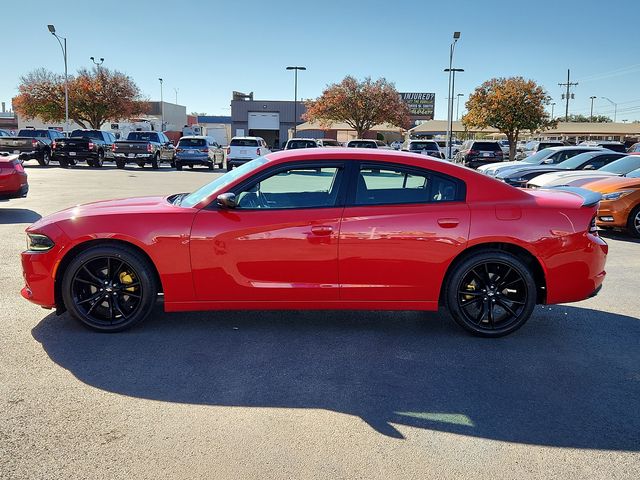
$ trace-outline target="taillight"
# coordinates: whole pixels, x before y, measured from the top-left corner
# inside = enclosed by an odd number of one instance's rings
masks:
[[[149,144],[147,144],[147,152],[152,152],[152,146],[149,142]]]
[[[54,141],[52,143],[52,148],[54,151],[57,147],[57,143],[58,142]]]
[[[88,148],[89,150],[93,150],[95,145],[94,144],[93,142],[89,142],[88,144]]]
[[[231,151],[231,149],[229,145],[226,150],[226,154],[229,155],[230,155]]]
[[[475,155],[479,154],[479,151],[477,151],[472,149],[468,151],[468,154],[471,155]]]
[[[116,143],[112,144],[111,149],[112,152],[115,152],[116,150],[116,144],[114,144]]]
[[[24,173],[25,171],[23,166],[21,162],[17,162],[13,165],[15,166],[15,170],[20,173]]]
[[[31,144],[32,142],[32,148],[37,148],[38,142],[36,139],[32,139]]]
[[[181,148],[177,148],[176,151],[178,153],[183,151],[183,149]]]
[[[596,235],[598,234],[597,230],[596,221],[596,217],[594,216],[591,221],[589,228],[589,233]]]
[[[503,152],[501,151],[497,152],[495,152],[495,156],[503,156]]]
[[[261,154],[261,149],[259,148],[257,148],[257,152],[256,152],[259,157]]]
[[[208,153],[208,148],[204,148],[200,150],[200,151],[204,153]]]

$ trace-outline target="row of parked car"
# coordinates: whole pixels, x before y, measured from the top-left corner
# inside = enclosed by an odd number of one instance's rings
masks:
[[[497,162],[479,166],[478,171],[516,187],[525,188],[567,188],[578,187],[587,189],[601,194],[601,200],[596,221],[598,227],[606,229],[625,229],[634,236],[640,237],[640,144],[636,144],[629,152],[617,152],[600,146],[599,145],[560,146],[545,148],[522,160],[509,162]]]

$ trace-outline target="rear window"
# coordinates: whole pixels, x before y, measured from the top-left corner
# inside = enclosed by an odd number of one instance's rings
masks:
[[[341,146],[341,144],[336,140],[322,140],[322,142],[324,146],[337,147]]]
[[[23,137],[48,137],[48,130],[38,130],[27,129],[23,130],[19,130],[18,136]]]
[[[599,145],[600,146],[609,150],[621,153],[625,153],[626,151],[625,146],[622,144],[610,144],[604,143]]]
[[[474,142],[472,146],[473,151],[474,150],[485,151],[501,151],[500,145],[496,142]]]
[[[258,141],[254,139],[232,139],[230,143],[230,146],[251,147],[258,147],[259,145]]]
[[[287,149],[293,149],[312,148],[316,148],[317,146],[316,142],[309,140],[292,140],[287,143],[286,148]]]
[[[178,147],[205,147],[206,145],[206,140],[204,139],[180,139],[178,143]]]
[[[130,132],[128,135],[127,140],[140,141],[151,141],[158,142],[158,134],[154,132]]]
[[[102,140],[102,136],[100,131],[93,131],[73,130],[70,136],[73,137],[84,137],[92,139]]]
[[[538,146],[538,150],[541,150],[546,148],[560,146],[564,146],[564,143],[562,142],[540,142]]]
[[[430,151],[439,151],[438,145],[434,142],[411,142],[409,148],[410,150],[415,151],[429,150]]]
[[[377,148],[376,142],[372,141],[350,141],[347,146],[351,148]]]

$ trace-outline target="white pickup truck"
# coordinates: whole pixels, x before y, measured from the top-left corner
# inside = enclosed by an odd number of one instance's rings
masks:
[[[235,167],[243,164],[260,156],[270,153],[270,150],[262,137],[233,137],[227,149],[227,166],[229,170]]]

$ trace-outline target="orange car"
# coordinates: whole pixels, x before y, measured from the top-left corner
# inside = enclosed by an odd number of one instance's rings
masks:
[[[640,237],[640,168],[622,177],[615,177],[598,180],[584,185],[582,187],[602,194],[602,199],[597,213],[596,222],[597,226],[604,228],[616,228],[627,229],[633,236]]]

